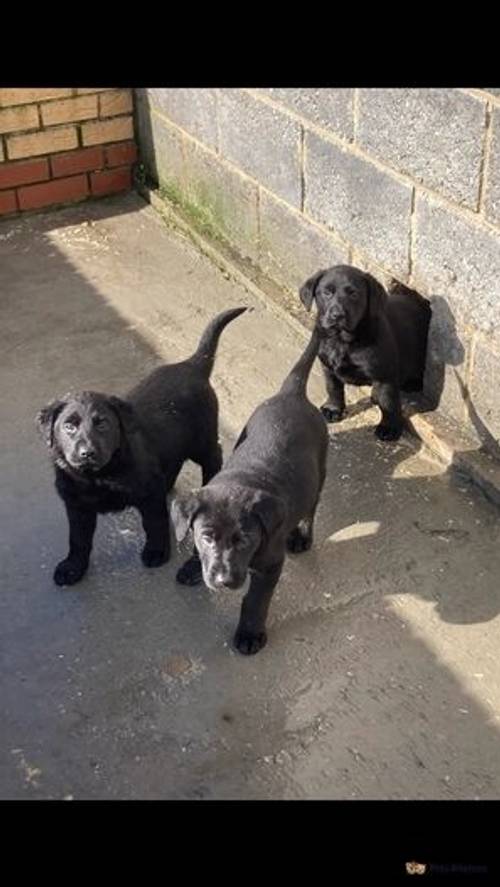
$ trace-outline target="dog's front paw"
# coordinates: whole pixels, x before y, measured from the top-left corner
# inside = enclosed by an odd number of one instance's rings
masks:
[[[242,629],[238,629],[234,637],[234,645],[239,652],[244,655],[253,655],[257,653],[266,645],[267,639],[267,635],[265,631],[254,633]]]
[[[381,423],[376,427],[374,432],[377,438],[385,442],[395,441],[400,438],[403,430],[401,426],[389,425],[385,425]]]
[[[59,563],[56,568],[53,575],[54,582],[59,586],[70,586],[76,584],[84,575],[87,569],[87,564],[83,564],[79,562],[71,560],[68,558]]]
[[[169,554],[164,548],[163,550],[153,549],[147,545],[142,549],[141,558],[145,566],[149,568],[154,568],[159,567],[169,560]]]
[[[201,562],[197,556],[191,556],[178,571],[176,575],[177,581],[181,584],[192,586],[199,584],[202,580],[202,573]]]
[[[301,553],[309,550],[312,546],[312,535],[304,532],[300,527],[296,527],[289,535],[286,543],[288,551],[292,553]]]
[[[336,423],[341,422],[345,415],[345,409],[337,408],[331,406],[327,404],[325,404],[320,407],[320,410],[327,423]]]

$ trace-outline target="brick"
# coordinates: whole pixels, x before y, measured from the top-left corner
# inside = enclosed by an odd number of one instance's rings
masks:
[[[222,155],[277,195],[292,205],[300,208],[301,198],[301,181],[299,155],[301,126],[294,119],[254,97],[238,90],[219,90],[220,151]]]
[[[495,224],[500,225],[500,109],[495,109],[492,118],[492,140],[486,177],[485,214]]]
[[[104,121],[87,122],[82,124],[82,139],[85,146],[125,140],[129,140],[133,138],[133,125],[131,116],[119,117]]]
[[[14,190],[9,191],[4,191],[0,192],[0,215],[1,215],[17,211],[16,194]]]
[[[16,159],[40,155],[75,148],[78,144],[77,132],[74,126],[60,127],[36,133],[24,135],[7,136],[7,149],[9,159]]]
[[[72,202],[88,196],[88,187],[87,176],[80,175],[68,178],[20,188],[18,192],[19,202],[21,210],[28,210],[60,203]]]
[[[275,88],[258,89],[263,93],[280,102],[301,116],[319,126],[335,133],[351,141],[353,137],[353,104],[354,90],[350,88]]]
[[[486,332],[492,331],[500,326],[500,233],[496,236],[476,222],[454,212],[430,196],[420,195],[416,202],[415,252],[413,266],[413,277],[416,288],[425,292],[445,296],[454,312],[459,311],[463,321]]]
[[[148,176],[152,181],[158,184],[165,183],[182,185],[184,177],[184,161],[182,135],[176,129],[150,110],[147,95],[143,93],[141,97],[136,102],[140,155]]]
[[[465,379],[471,344],[470,335],[461,322],[454,314],[446,298],[442,296],[431,297],[432,314],[429,330],[427,356],[424,380],[424,391],[432,409],[438,408],[446,416],[459,422],[464,420],[464,400],[456,373],[460,374],[461,380]]]
[[[29,184],[35,182],[40,182],[49,179],[50,174],[49,170],[48,159],[39,159],[3,164],[0,168],[0,189],[16,187],[20,185]]]
[[[5,107],[42,101],[51,99],[67,97],[72,95],[72,88],[4,88],[0,90],[0,107]]]
[[[388,290],[393,280],[395,279],[393,275],[389,273],[375,262],[367,258],[366,255],[353,248],[351,251],[351,262],[353,266],[374,276],[381,284],[384,288]]]
[[[115,145],[106,146],[104,150],[105,151],[106,165],[111,167],[135,163],[137,159],[137,147],[134,142],[128,142]]]
[[[99,171],[91,174],[91,190],[94,195],[101,195],[114,193],[130,189],[131,187],[131,169],[128,165],[127,167],[110,170]]]
[[[127,89],[104,93],[99,96],[99,113],[101,117],[109,117],[128,113],[133,110],[133,105],[131,91]]]
[[[260,233],[261,247],[259,264],[278,283],[296,292],[308,277],[321,268],[325,268],[347,261],[347,249],[339,244],[330,236],[318,228],[302,216],[292,211],[283,203],[265,192],[261,192],[260,203]]]
[[[217,114],[215,90],[206,88],[154,88],[148,90],[151,105],[162,111],[170,120],[205,144],[215,149],[217,148]]]
[[[56,178],[73,175],[83,172],[90,171],[94,171],[104,166],[104,153],[102,147],[91,147],[93,148],[82,149],[52,156],[51,161],[52,174]]]
[[[258,233],[257,210],[257,186],[230,169],[207,151],[188,140],[185,152],[185,195],[201,212],[203,218],[235,247],[244,256],[257,259],[257,240]]]
[[[41,106],[42,119],[45,126],[94,118],[98,117],[97,100],[97,96],[82,96],[48,103]]]
[[[397,170],[408,174],[424,184],[459,203],[475,209],[478,204],[483,135],[485,126],[485,101],[452,89],[401,88],[387,89],[360,89],[357,139],[364,148]]]
[[[84,95],[94,93],[100,93],[109,91],[109,87],[105,88],[78,88],[77,90],[77,94],[80,95]]]
[[[369,162],[331,143],[312,133],[306,133],[305,156],[305,212],[313,218],[331,228],[355,246],[366,252],[378,262],[391,268],[395,274],[404,275],[408,272],[409,255],[409,231],[412,188],[394,177],[388,172],[382,171]]]
[[[498,395],[498,381],[500,377],[500,357],[492,352],[485,344],[478,342],[475,347],[470,386],[470,398],[472,407],[469,411],[469,419],[480,442],[490,451],[498,447],[500,443],[500,399]]]
[[[38,111],[36,106],[32,105],[22,106],[0,110],[0,133],[5,133],[33,129],[37,129],[39,126]]]

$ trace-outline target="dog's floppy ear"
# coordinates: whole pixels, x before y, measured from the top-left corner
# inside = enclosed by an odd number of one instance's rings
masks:
[[[315,289],[320,279],[326,271],[324,270],[320,270],[307,280],[302,286],[299,291],[299,296],[307,311],[309,311],[311,307],[313,299],[315,296]]]
[[[40,410],[36,417],[36,424],[46,443],[49,448],[53,448],[54,426],[55,422],[62,409],[66,405],[66,401],[56,399]]]
[[[115,396],[109,396],[108,401],[109,405],[117,415],[122,428],[126,434],[132,434],[137,431],[139,427],[133,407],[130,403]]]
[[[368,301],[368,313],[371,327],[376,325],[380,316],[386,309],[387,303],[387,294],[385,288],[371,275],[365,272],[365,277],[367,285]]]
[[[286,510],[284,502],[280,498],[258,490],[251,504],[250,514],[258,519],[265,532],[268,537],[274,533],[285,520]]]
[[[172,503],[170,513],[171,520],[174,527],[176,538],[179,542],[183,540],[192,526],[192,522],[202,506],[202,502],[201,491],[195,491],[185,497],[181,498],[176,498]]]

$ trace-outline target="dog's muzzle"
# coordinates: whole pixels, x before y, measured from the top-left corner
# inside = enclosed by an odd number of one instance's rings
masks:
[[[235,577],[219,572],[211,575],[205,579],[205,583],[212,591],[231,590],[240,590],[245,584],[246,578],[246,574],[241,577]]]

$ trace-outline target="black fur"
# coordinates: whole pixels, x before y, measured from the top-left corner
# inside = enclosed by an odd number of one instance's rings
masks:
[[[98,513],[118,511],[132,505],[140,511],[146,538],[141,558],[147,567],[158,567],[170,557],[169,525],[166,498],[185,460],[190,459],[201,466],[204,484],[221,468],[222,460],[218,437],[218,405],[216,395],[209,381],[219,337],[224,327],[247,308],[239,308],[223,312],[213,319],[206,329],[194,355],[181,363],[163,366],[154,371],[129,393],[125,399],[88,391],[53,402],[41,410],[37,418],[55,465],[56,488],[66,507],[70,531],[69,554],[55,569],[54,580],[58,585],[71,585],[79,581],[87,570]]]
[[[248,421],[223,469],[203,488],[184,499],[174,501],[171,514],[178,539],[182,539],[191,527],[201,562],[203,578],[209,588],[242,588],[249,570],[251,576],[250,587],[243,600],[239,624],[235,636],[235,646],[243,654],[257,653],[266,643],[265,621],[272,595],[282,570],[286,549],[293,552],[305,551],[312,546],[314,517],[325,476],[328,435],[321,414],[307,399],[306,390],[307,379],[318,349],[319,337],[315,331],[306,350],[283,384],[279,393],[259,406]],[[190,584],[200,578],[200,560],[194,556],[178,574],[178,580]]]
[[[317,308],[317,325],[321,338],[319,354],[325,377],[328,399],[321,409],[327,422],[339,422],[345,415],[344,384],[373,385],[372,400],[380,407],[382,418],[374,433],[382,440],[397,440],[403,431],[400,391],[418,391],[422,389],[431,309],[429,302],[417,293],[399,285],[387,292],[374,277],[354,267],[340,265],[316,273],[300,288],[300,298],[308,311],[315,300]]]

